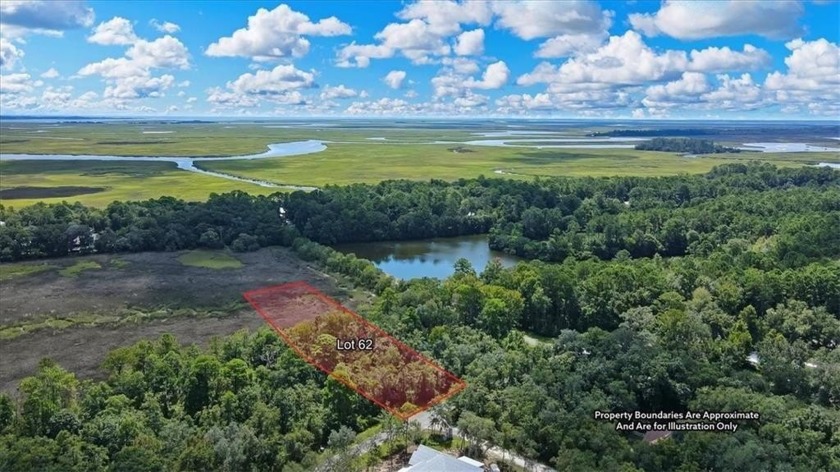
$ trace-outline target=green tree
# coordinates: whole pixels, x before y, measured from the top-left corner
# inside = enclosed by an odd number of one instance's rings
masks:
[[[483,418],[469,411],[463,411],[457,423],[457,426],[460,432],[468,442],[466,454],[472,453],[482,457],[487,447],[487,442],[495,442],[497,438],[498,434],[492,419]]]
[[[26,434],[33,436],[46,435],[51,431],[51,420],[63,409],[76,409],[78,382],[73,374],[66,371],[50,360],[46,359],[40,362],[36,376],[27,378],[22,381],[19,388],[23,396],[22,408],[23,430]]]

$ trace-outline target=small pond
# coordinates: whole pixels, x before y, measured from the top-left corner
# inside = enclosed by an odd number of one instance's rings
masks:
[[[460,257],[470,261],[476,271],[480,273],[492,258],[499,258],[503,266],[508,267],[515,265],[519,258],[488,248],[488,235],[472,235],[450,238],[438,238],[412,241],[355,243],[336,245],[334,249],[346,253],[353,253],[358,257],[370,260],[379,268],[388,274],[401,279],[407,279],[425,277],[446,278],[454,273],[454,264]]]

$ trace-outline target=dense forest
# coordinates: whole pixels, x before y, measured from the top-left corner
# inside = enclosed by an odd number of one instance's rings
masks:
[[[698,155],[703,154],[726,153],[740,153],[739,149],[720,145],[708,140],[688,138],[663,138],[659,137],[640,143],[635,146],[636,150],[671,152],[678,152]]]
[[[288,244],[299,235],[323,244],[387,240],[401,240],[489,233],[494,234],[493,247],[530,258],[562,262],[569,254],[581,260],[593,255],[606,260],[616,256],[623,248],[633,257],[684,255],[690,246],[710,247],[741,235],[770,237],[772,231],[797,231],[796,220],[808,221],[808,236],[829,241],[809,241],[790,249],[790,258],[801,252],[820,251],[821,243],[838,243],[831,237],[833,221],[837,216],[840,173],[826,167],[777,169],[769,165],[733,164],[719,167],[705,175],[654,178],[636,177],[553,179],[530,182],[483,178],[445,182],[388,181],[375,185],[328,186],[322,190],[254,197],[241,192],[213,196],[206,202],[185,202],[169,197],[139,202],[115,202],[101,210],[78,204],[38,204],[20,209],[0,206],[0,262],[92,252],[172,251],[200,247],[229,247],[243,251],[266,245]],[[798,243],[779,233],[786,245]]]
[[[525,182],[489,179],[421,182],[395,181],[257,198],[239,193],[215,196],[201,204],[168,199],[113,204],[103,210],[68,204],[0,210],[0,253],[6,261],[92,251],[135,251],[230,246],[242,251],[265,245],[290,245],[301,257],[343,274],[377,294],[374,304],[359,313],[466,380],[469,388],[446,403],[441,413],[475,443],[487,440],[563,470],[645,470],[840,471],[840,172],[825,168],[778,169],[766,165],[728,165],[704,175],[655,178],[556,179]],[[19,398],[0,397],[0,470],[307,470],[323,447],[332,448],[381,419],[378,409],[299,360],[273,333],[267,330],[223,339],[206,350],[180,346],[170,337],[114,351],[106,361],[107,381],[80,381],[50,361],[21,385]],[[478,273],[463,259],[451,278],[396,281],[366,262],[337,252],[319,243],[469,234],[490,231],[493,246],[533,259],[508,269],[495,262]],[[735,433],[683,432],[653,446],[592,416],[594,411],[758,411],[761,421],[744,421]],[[362,465],[347,462],[346,471]]]

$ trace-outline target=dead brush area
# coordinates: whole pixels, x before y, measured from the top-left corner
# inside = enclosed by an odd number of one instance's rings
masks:
[[[0,280],[0,339],[0,391],[13,392],[21,378],[34,373],[39,359],[50,357],[69,370],[84,376],[94,375],[105,356],[110,349],[172,332],[182,343],[202,343],[214,336],[222,336],[244,328],[256,329],[266,324],[244,301],[242,293],[256,288],[293,281],[303,280],[352,306],[355,301],[347,300],[348,292],[338,287],[336,281],[309,264],[302,261],[286,248],[265,248],[256,252],[230,254],[242,263],[242,267],[218,269],[185,265],[178,259],[190,251],[85,256],[0,265],[3,276]]]

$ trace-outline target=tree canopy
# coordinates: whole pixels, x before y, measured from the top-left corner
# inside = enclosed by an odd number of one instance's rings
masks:
[[[114,204],[102,210],[67,204],[0,211],[0,251],[7,260],[87,251],[169,250],[204,245],[291,245],[299,255],[375,291],[375,301],[360,314],[467,381],[469,388],[448,401],[444,419],[472,440],[472,453],[482,453],[486,440],[562,470],[804,470],[840,470],[840,172],[827,169],[729,165],[705,175],[658,178],[558,179],[527,182],[481,179],[449,183],[397,181],[264,197],[228,193],[197,204],[170,199]],[[379,421],[379,409],[297,358],[272,331],[263,330],[220,339],[205,349],[180,345],[170,336],[113,351],[105,363],[106,380],[80,380],[51,361],[44,361],[36,375],[21,382],[19,398],[0,396],[0,470],[309,470],[322,447],[344,450],[355,434]],[[339,254],[321,243],[476,233],[490,230],[491,245],[531,259],[508,269],[492,263],[480,273],[462,259],[449,279],[393,280],[367,261]],[[653,446],[592,416],[594,411],[757,411],[762,419],[742,423],[735,433],[681,432]]]

